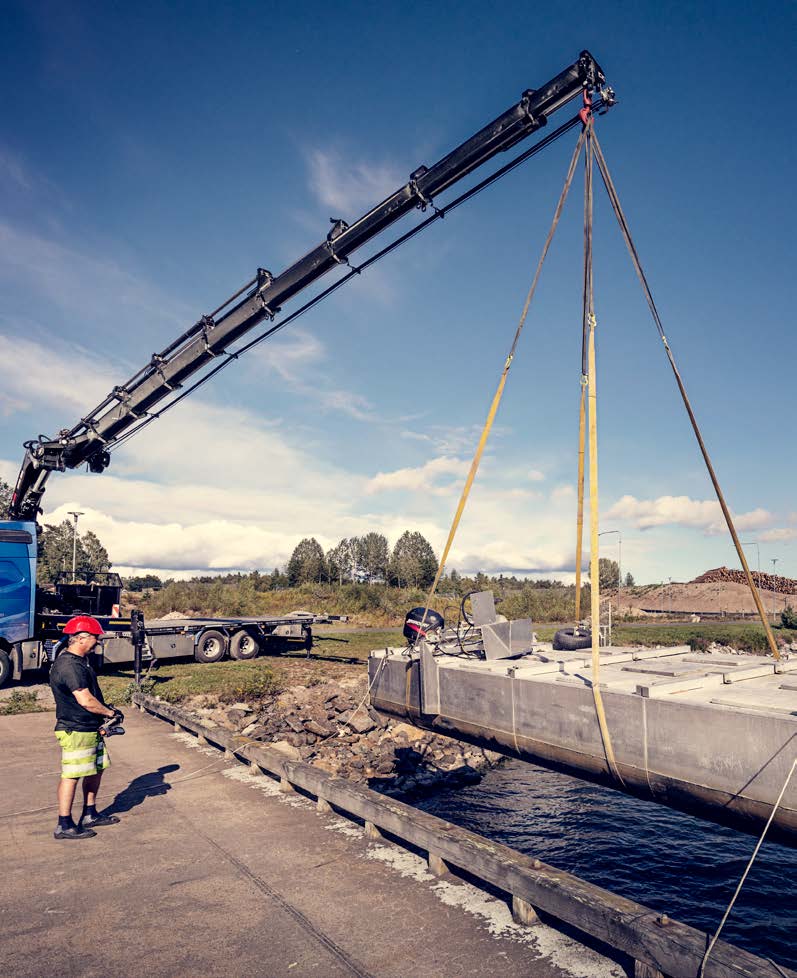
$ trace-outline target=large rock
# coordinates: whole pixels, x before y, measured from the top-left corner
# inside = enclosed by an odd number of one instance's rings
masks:
[[[312,719],[305,722],[304,727],[306,731],[319,737],[329,737],[334,735],[337,731],[335,726],[325,720],[321,721]]]
[[[264,741],[268,739],[270,735],[269,731],[263,724],[253,723],[246,727],[242,732],[243,735],[254,740]]]
[[[236,708],[230,708],[226,710],[227,719],[237,726],[239,726],[247,721],[249,714],[253,711],[249,710],[243,710]]]
[[[376,725],[373,720],[365,709],[361,707],[352,712],[341,715],[341,721],[358,734],[363,734],[373,730]]]
[[[389,728],[390,736],[394,739],[405,739],[411,743],[424,739],[425,731],[411,725],[400,722]]]

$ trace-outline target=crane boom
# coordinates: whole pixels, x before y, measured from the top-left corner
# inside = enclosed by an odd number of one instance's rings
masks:
[[[412,173],[407,183],[349,226],[344,220],[334,220],[332,229],[322,242],[276,277],[264,269],[217,310],[205,316],[158,354],[125,384],[118,386],[72,429],[64,429],[55,440],[41,437],[25,443],[26,452],[14,490],[9,519],[36,520],[49,473],[88,464],[91,471],[102,472],[110,462],[109,448],[198,370],[227,351],[230,345],[266,319],[272,319],[285,303],[339,265],[349,263],[347,257],[410,211],[429,206],[436,197],[500,152],[506,151],[547,124],[548,117],[584,91],[590,98],[597,90],[606,104],[613,98],[600,67],[587,50],[575,62],[539,89],[525,91],[519,101],[431,167],[421,166]]]

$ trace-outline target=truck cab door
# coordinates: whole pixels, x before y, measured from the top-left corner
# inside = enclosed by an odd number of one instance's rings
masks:
[[[10,521],[0,523],[0,638],[11,644],[31,638],[34,634],[36,564],[37,547],[35,522]]]

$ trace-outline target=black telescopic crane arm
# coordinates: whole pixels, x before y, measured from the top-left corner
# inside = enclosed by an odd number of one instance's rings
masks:
[[[411,210],[433,206],[433,199],[496,155],[509,149],[547,124],[548,117],[583,92],[600,91],[604,104],[611,104],[612,96],[600,67],[587,51],[581,52],[579,59],[539,89],[525,91],[518,102],[431,167],[421,166],[411,174],[408,182],[351,225],[338,219],[324,241],[277,276],[263,269],[228,301],[196,323],[151,360],[144,368],[119,387],[72,429],[61,432],[57,439],[40,438],[25,444],[26,454],[14,489],[9,518],[35,520],[49,471],[75,468],[86,461],[92,471],[102,472],[110,461],[109,447],[168,395],[247,332],[266,319],[273,319],[282,305],[339,265],[348,265],[348,257]]]

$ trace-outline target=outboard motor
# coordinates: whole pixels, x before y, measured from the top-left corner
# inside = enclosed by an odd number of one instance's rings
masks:
[[[428,633],[443,628],[445,623],[442,615],[432,609],[427,609],[423,607],[417,607],[410,610],[405,619],[403,630],[403,634],[409,644],[414,644],[419,637],[423,637]]]

